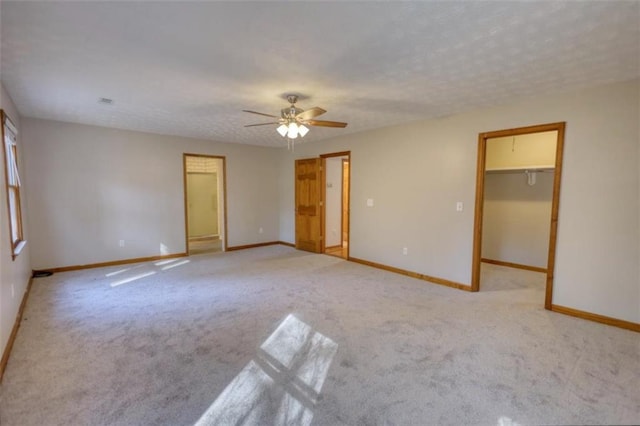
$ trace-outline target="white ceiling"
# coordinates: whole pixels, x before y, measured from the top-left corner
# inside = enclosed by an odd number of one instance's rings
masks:
[[[509,102],[517,98],[626,80],[640,76],[640,1],[502,2],[150,2],[1,2],[1,78],[21,114],[25,116],[229,142],[271,146],[287,146],[271,125],[244,129],[245,124],[270,121],[241,111],[247,109],[276,114],[287,104],[282,95],[297,93],[303,95],[298,104],[303,110],[317,105],[329,111],[318,119],[349,122],[347,129],[312,128],[304,142],[427,118],[440,117],[471,109]],[[97,103],[101,96],[115,101],[109,106]]]

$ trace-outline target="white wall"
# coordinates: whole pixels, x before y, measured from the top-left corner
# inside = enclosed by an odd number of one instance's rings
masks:
[[[187,173],[188,225],[188,238],[218,235],[218,178],[216,173]]]
[[[341,238],[342,198],[342,157],[331,157],[326,159],[325,166],[326,183],[325,200],[326,211],[325,220],[325,243],[327,247],[338,246],[342,245]]]
[[[553,303],[572,308],[634,322],[640,322],[639,240],[640,198],[638,149],[640,144],[639,125],[639,84],[637,80],[577,92],[534,98],[499,107],[340,137],[316,143],[298,143],[294,152],[285,152],[281,159],[280,240],[294,242],[294,196],[293,159],[351,149],[352,171],[350,256],[463,283],[470,284],[472,253],[476,162],[478,133],[560,121],[567,121],[565,142]],[[464,201],[464,211],[456,214],[455,201]],[[374,207],[365,207],[366,198],[374,198]],[[408,247],[408,255],[402,256],[402,247]]]
[[[482,250],[483,258],[543,268],[547,268],[553,189],[554,172],[537,172],[535,185],[529,187],[524,171],[514,173],[488,173],[485,177],[485,187]]]
[[[0,170],[0,288],[0,356],[4,351],[16,319],[20,304],[27,287],[31,275],[30,256],[30,250],[33,244],[27,223],[23,224],[24,239],[28,242],[16,259],[12,261],[12,253],[9,232],[9,225],[6,186],[4,175],[4,164],[0,163]],[[24,176],[24,147],[21,129],[21,119],[11,99],[5,90],[4,85],[0,84],[0,106],[18,128],[17,145],[19,166],[19,170]],[[28,209],[28,203],[23,199],[28,192],[28,185],[22,180],[21,194],[23,198],[21,206],[23,211],[23,219]],[[4,162],[4,156],[0,153],[0,161]]]
[[[183,153],[191,153],[226,156],[228,241],[229,247],[277,240],[279,235],[278,210],[277,165],[281,150],[160,135],[36,119],[24,119],[22,124],[27,185],[34,190],[27,195],[30,208],[28,215],[32,238],[32,264],[35,269],[87,264],[150,256],[185,252],[185,237],[183,193]],[[125,247],[119,247],[118,242],[125,239]],[[258,231],[261,226],[265,230],[262,235]]]

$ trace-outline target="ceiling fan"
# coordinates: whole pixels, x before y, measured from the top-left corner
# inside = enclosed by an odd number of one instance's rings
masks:
[[[305,136],[309,129],[305,126],[315,126],[341,128],[347,127],[347,123],[334,121],[316,120],[314,119],[327,111],[317,106],[307,110],[303,110],[295,106],[298,99],[298,95],[288,95],[286,100],[290,103],[289,107],[281,109],[280,117],[274,115],[248,110],[242,110],[245,112],[278,119],[272,122],[245,125],[244,127],[250,127],[267,125],[280,124],[277,130],[280,135],[292,139]]]

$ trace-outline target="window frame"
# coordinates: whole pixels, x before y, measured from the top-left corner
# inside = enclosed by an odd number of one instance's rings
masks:
[[[22,211],[21,190],[21,185],[19,175],[18,165],[17,138],[18,132],[16,127],[4,111],[0,109],[1,131],[0,129],[3,146],[4,171],[5,179],[9,229],[9,237],[12,256],[12,261],[19,255],[26,243],[24,239]],[[9,167],[13,167],[10,163],[9,150],[10,148],[12,158],[15,163],[15,184],[9,177]],[[7,128],[13,134],[14,140],[10,142],[7,141]]]

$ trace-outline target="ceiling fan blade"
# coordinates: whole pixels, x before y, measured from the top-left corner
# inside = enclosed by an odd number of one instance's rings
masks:
[[[326,113],[326,110],[323,109],[318,107],[314,107],[314,108],[309,109],[298,114],[297,114],[295,118],[301,120],[309,120],[322,114]]]
[[[244,112],[260,115],[275,118],[280,118],[280,117],[273,115],[259,112],[248,110],[241,110]]]
[[[341,122],[332,121],[316,120],[309,120],[304,123],[314,126],[331,127],[339,128],[343,128],[347,126],[347,123]]]
[[[243,127],[252,127],[256,126],[271,125],[280,123],[278,122],[270,122],[268,123],[262,123],[246,125]]]

